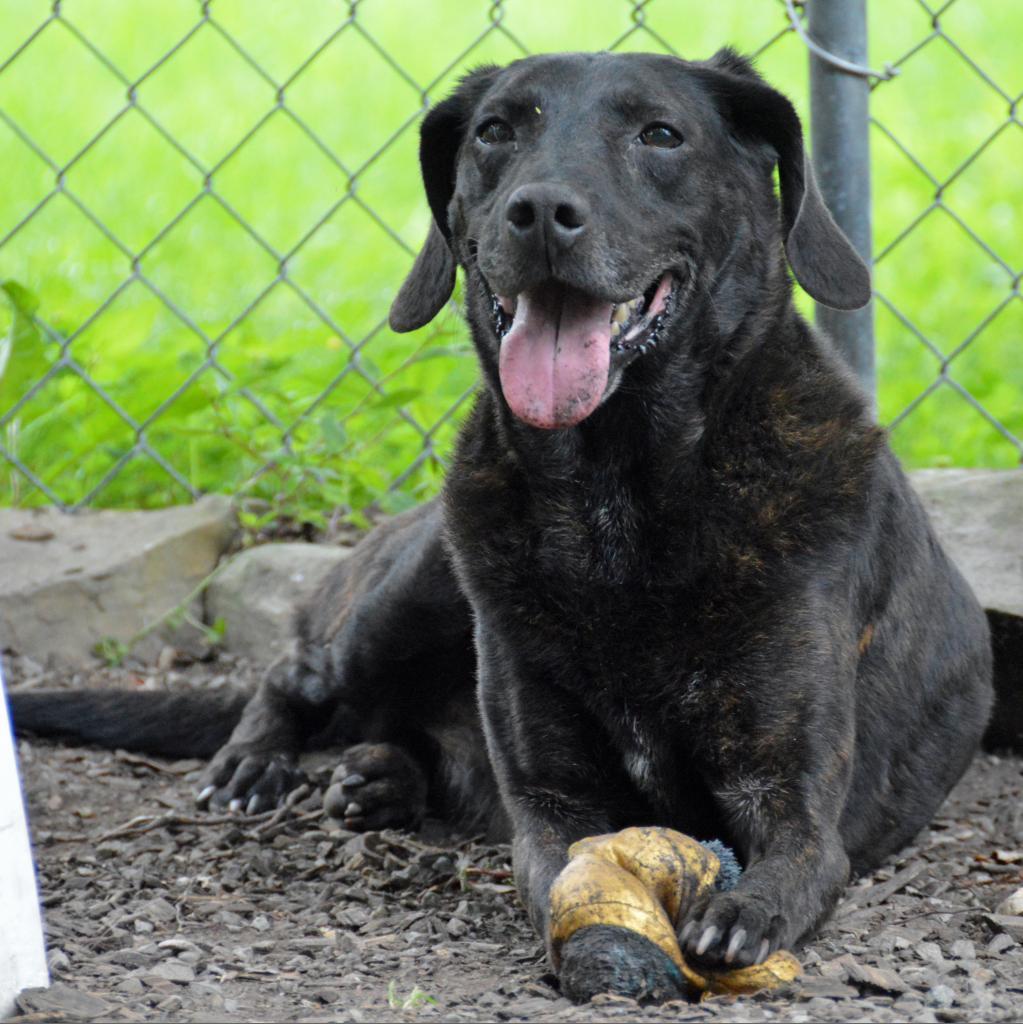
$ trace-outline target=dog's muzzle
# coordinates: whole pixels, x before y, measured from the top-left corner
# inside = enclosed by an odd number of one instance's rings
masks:
[[[660,331],[672,310],[676,281],[672,273],[665,273],[640,296],[618,305],[587,294],[566,284],[550,281],[512,297],[492,296],[495,331],[500,341],[500,377],[503,394],[514,415],[530,425],[552,430],[576,425],[596,410],[607,391],[612,355],[644,354],[657,343]]]

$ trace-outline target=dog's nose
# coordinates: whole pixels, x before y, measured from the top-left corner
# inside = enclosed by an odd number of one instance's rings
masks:
[[[539,244],[544,241],[565,248],[575,243],[586,231],[589,218],[589,209],[585,199],[566,186],[540,183],[521,186],[509,198],[506,209],[509,233],[514,237]]]

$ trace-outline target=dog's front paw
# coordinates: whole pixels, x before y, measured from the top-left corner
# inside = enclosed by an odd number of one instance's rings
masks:
[[[426,814],[427,779],[417,762],[400,747],[389,743],[373,744],[364,743],[348,748],[332,777],[332,782],[323,801],[327,815],[339,820],[348,828],[359,831],[387,828],[415,828]]]
[[[785,928],[784,919],[753,897],[735,892],[714,895],[703,909],[685,922],[679,933],[680,946],[685,959],[696,967],[716,972],[763,963],[780,946]]]
[[[253,814],[276,807],[305,779],[294,756],[283,752],[261,748],[247,744],[228,744],[217,753],[202,775],[197,800],[198,806],[218,810],[228,809]]]

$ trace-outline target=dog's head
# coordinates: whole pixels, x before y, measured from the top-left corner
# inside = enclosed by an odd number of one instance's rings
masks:
[[[467,273],[466,299],[484,371],[498,384],[513,414],[535,427],[556,428],[575,425],[599,407],[634,361],[677,344],[696,293],[722,305],[720,319],[735,326],[784,278],[784,254],[798,282],[819,302],[841,309],[859,308],[870,299],[869,273],[824,206],[804,150],[801,125],[790,101],[762,81],[743,58],[724,50],[706,63],[649,54],[571,54],[531,57],[501,68],[486,67],[467,75],[453,95],[433,108],[423,122],[420,152],[424,184],[434,218],[429,237],[391,309],[391,326],[398,331],[414,330],[432,319],[451,295],[457,262]],[[775,164],[780,172],[780,216],[772,182]]]

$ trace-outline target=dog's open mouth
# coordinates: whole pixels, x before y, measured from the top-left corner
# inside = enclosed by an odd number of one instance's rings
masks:
[[[623,303],[613,304],[557,282],[549,282],[511,298],[492,296],[494,327],[500,342],[500,375],[502,391],[514,415],[531,425],[551,429],[574,426],[593,412],[605,394],[613,354],[619,357],[642,355],[656,345],[665,322],[671,315],[676,282],[672,273],[665,273],[641,295]]]

